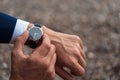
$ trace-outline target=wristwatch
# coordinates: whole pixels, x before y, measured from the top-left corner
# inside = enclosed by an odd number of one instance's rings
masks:
[[[29,38],[27,42],[27,45],[31,48],[36,48],[38,45],[38,41],[40,43],[42,40],[43,32],[42,27],[43,25],[39,23],[37,23],[33,25],[31,26],[33,27],[29,28]]]

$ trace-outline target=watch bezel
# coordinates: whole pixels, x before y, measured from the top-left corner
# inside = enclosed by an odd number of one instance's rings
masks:
[[[41,38],[43,34],[43,32],[42,27],[40,27],[33,25],[30,29],[29,27],[29,39],[33,41],[38,41],[40,39],[41,39]],[[30,31],[31,30],[33,29],[36,28],[40,30],[41,32],[41,37],[39,39],[35,40],[37,39],[32,39],[30,36],[31,36]]]

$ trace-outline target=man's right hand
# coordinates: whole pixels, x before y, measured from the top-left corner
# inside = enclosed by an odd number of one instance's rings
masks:
[[[55,46],[51,44],[49,37],[46,35],[43,36],[43,41],[41,45],[42,46],[37,47],[31,54],[32,55],[25,55],[23,52],[23,48],[26,41],[28,37],[28,32],[25,32],[24,34],[17,38],[13,49],[12,56],[11,69],[11,73],[10,80],[53,80],[55,77],[55,67],[56,57],[55,50]]]

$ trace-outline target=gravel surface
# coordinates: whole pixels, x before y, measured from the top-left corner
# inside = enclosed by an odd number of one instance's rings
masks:
[[[50,28],[55,30],[58,31],[70,34],[74,34],[80,36],[84,43],[84,49],[86,53],[87,57],[87,67],[85,75],[81,77],[76,77],[75,80],[120,80],[120,0],[1,0],[0,3],[0,10],[18,18],[32,22],[40,22],[44,24]],[[12,45],[5,44],[1,44],[0,47],[0,80],[9,80],[10,68],[10,55],[12,47]],[[63,80],[59,78],[57,76],[55,80]]]

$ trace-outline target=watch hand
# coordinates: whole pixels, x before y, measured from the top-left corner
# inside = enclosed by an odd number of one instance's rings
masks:
[[[35,39],[38,37],[36,36],[40,33],[35,33],[33,37]]]
[[[36,35],[36,33],[34,33],[33,39],[35,39]]]

